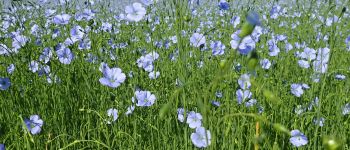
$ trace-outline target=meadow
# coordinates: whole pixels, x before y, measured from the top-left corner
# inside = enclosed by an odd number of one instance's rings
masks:
[[[222,150],[269,149],[277,150],[300,149],[326,150],[350,149],[350,7],[350,0],[292,0],[288,1],[270,0],[255,1],[215,0],[210,1],[184,0],[144,0],[126,1],[124,6],[109,5],[99,0],[76,1],[72,0],[61,0],[56,3],[50,0],[24,1],[12,1],[0,2],[0,106],[0,150],[23,149],[58,149],[62,150],[91,149],[167,149],[176,150],[205,149]]]

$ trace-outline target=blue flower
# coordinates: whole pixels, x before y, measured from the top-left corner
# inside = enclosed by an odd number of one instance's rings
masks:
[[[102,31],[107,32],[111,32],[112,30],[112,24],[111,24],[108,22],[102,22],[102,26],[101,27]]]
[[[111,122],[115,122],[118,118],[118,110],[114,108],[111,108],[107,110],[107,115],[109,118],[107,122],[107,124],[111,124]]]
[[[240,17],[238,16],[233,16],[231,20],[230,19],[230,23],[234,26],[235,29],[240,22]]]
[[[132,3],[134,4],[130,6],[126,6],[125,9],[126,14],[127,13],[126,17],[129,21],[140,22],[138,21],[142,20],[146,13],[146,10],[143,6],[142,8],[142,4],[135,2],[137,3]]]
[[[25,119],[24,121],[28,130],[29,132],[30,130],[30,133],[34,135],[40,133],[44,122],[43,121],[38,115],[31,115],[29,119]]]
[[[160,76],[160,72],[158,70],[157,72],[153,71],[149,73],[149,78],[152,79],[156,79]]]
[[[223,95],[221,91],[216,91],[215,94],[217,98],[222,98]]]
[[[56,52],[60,62],[63,64],[70,64],[74,57],[74,55],[69,48],[67,48],[63,46],[64,47],[62,47],[58,50]]]
[[[198,47],[202,46],[200,45],[205,45],[206,41],[206,39],[204,35],[199,33],[195,33],[191,36],[190,41],[191,46]]]
[[[78,25],[77,25],[73,27],[70,31],[71,38],[69,39],[73,42],[72,43],[78,42],[76,41],[82,40],[85,34],[83,31],[84,31],[83,28]]]
[[[201,123],[202,117],[203,116],[199,113],[197,113],[193,111],[191,111],[190,113],[189,111],[187,118],[186,123],[190,125],[188,126],[193,129],[196,128],[201,127],[202,125],[202,121]]]
[[[347,51],[350,51],[350,36],[348,36],[345,40],[346,48],[347,46]]]
[[[342,109],[342,114],[345,115],[350,114],[350,103],[347,103],[347,105],[346,103]]]
[[[153,62],[159,58],[159,54],[158,53],[153,51],[153,52],[146,54],[148,55],[142,56],[137,60],[138,67],[142,68],[146,71],[148,72],[152,72],[154,68]]]
[[[341,74],[337,74],[336,76],[335,74],[335,79],[340,80],[345,80],[346,78],[346,76]]]
[[[99,79],[100,83],[103,85],[108,86],[114,88],[116,88],[120,86],[120,84],[124,82],[126,78],[126,76],[122,71],[120,68],[109,68],[107,65],[107,67],[103,69],[103,77]]]
[[[291,93],[297,97],[299,97],[304,93],[303,86],[300,84],[292,84],[291,87]]]
[[[10,50],[9,50],[7,46],[3,44],[0,44],[0,55],[8,55]]]
[[[156,2],[158,0],[141,0],[141,1],[144,5],[149,6]]]
[[[261,23],[259,18],[259,14],[253,11],[252,11],[247,15],[247,19],[246,17],[248,23],[253,26],[260,25]]]
[[[298,60],[298,65],[303,68],[307,68],[306,69],[310,67],[310,65],[309,61],[303,60]]]
[[[137,91],[136,90],[135,95],[137,101],[136,106],[147,107],[151,106],[155,103],[156,99],[155,95],[153,93],[152,95],[150,91]]]
[[[221,43],[221,41],[211,41],[210,48],[211,46],[212,51],[212,55],[216,56],[217,55],[223,55],[224,53],[225,48],[226,48],[224,44]]]
[[[184,122],[184,115],[185,111],[184,108],[178,108],[177,111],[178,116],[178,120],[181,122]]]
[[[275,7],[274,5],[270,11],[270,18],[275,19],[277,19],[280,14],[281,8],[279,5],[275,5]]]
[[[6,150],[5,145],[4,144],[0,144],[0,150]]]
[[[244,89],[249,89],[251,87],[250,76],[249,74],[242,74],[238,80],[238,83],[241,89],[246,90]]]
[[[251,99],[245,103],[245,104],[246,107],[250,107],[254,106],[257,102],[257,100],[255,99]]]
[[[10,64],[7,68],[7,72],[10,74],[12,74],[13,73],[15,69],[15,65],[14,64]]]
[[[198,127],[197,129],[196,127],[196,132],[191,134],[191,138],[192,142],[196,147],[200,148],[204,148],[210,145],[211,143],[211,135],[209,130],[205,130],[205,128],[203,127]]]
[[[220,9],[224,10],[228,10],[230,7],[229,3],[224,0],[222,0],[218,3],[220,4],[218,5]]]
[[[265,58],[265,59],[260,60],[260,64],[262,67],[262,68],[266,70],[270,68],[271,67],[271,63],[270,60]]]
[[[216,107],[219,107],[221,105],[220,102],[216,101],[211,101],[211,104]]]
[[[19,34],[20,33],[15,33],[15,34],[12,40],[13,40],[12,43],[13,50],[10,52],[18,53],[18,49],[19,49],[25,45],[27,43],[28,39],[28,38],[24,36]]]
[[[0,90],[7,90],[11,85],[10,79],[8,78],[1,78],[0,76]]]
[[[36,61],[31,61],[29,65],[29,70],[33,72],[34,73],[38,71],[39,67],[39,63]]]
[[[39,57],[39,61],[40,61],[44,63],[48,63],[52,57],[53,53],[52,55],[52,51],[51,48],[47,47],[45,48],[44,49],[42,53]]]
[[[241,89],[240,89],[236,91],[237,100],[238,104],[242,104],[242,101],[243,103],[246,99],[250,99],[252,95],[252,93],[248,90],[244,90],[244,91]]]
[[[318,119],[316,118],[313,119],[314,124],[319,125],[321,127],[323,127],[324,126],[325,118],[322,117]]]
[[[56,15],[53,19],[53,23],[60,25],[64,25],[68,24],[71,17],[70,15],[66,14],[59,14],[61,15]]]
[[[292,130],[291,133],[290,143],[292,143],[292,145],[298,147],[306,145],[308,143],[308,139],[307,138],[303,133],[298,130]]]

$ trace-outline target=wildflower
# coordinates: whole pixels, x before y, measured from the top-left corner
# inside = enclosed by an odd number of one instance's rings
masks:
[[[149,73],[149,78],[152,79],[156,79],[160,76],[160,72],[158,70],[157,72],[153,71]]]
[[[204,46],[206,42],[206,39],[204,35],[199,33],[195,33],[191,36],[190,41],[192,46],[196,47],[200,47],[202,45]]]
[[[271,63],[270,60],[265,58],[265,59],[260,60],[260,64],[262,67],[262,68],[266,70],[270,68],[271,67]]]
[[[220,102],[216,101],[211,101],[211,104],[216,107],[218,107],[222,104]]]
[[[192,111],[188,113],[186,122],[189,126],[189,127],[193,129],[196,128],[201,127],[202,125],[202,115],[199,113],[197,113],[193,111]]]
[[[8,78],[4,78],[0,77],[0,90],[7,90],[11,85],[10,79]]]
[[[24,121],[28,130],[29,132],[30,130],[30,133],[34,135],[40,133],[44,122],[43,121],[38,115],[31,115],[29,119],[25,119]]]
[[[146,9],[144,7],[143,8],[141,4],[136,2],[137,3],[132,3],[134,4],[130,6],[126,6],[125,9],[126,14],[127,12],[126,18],[130,21],[139,22],[144,17],[146,13]]]
[[[310,67],[310,65],[309,61],[303,60],[298,60],[298,65],[303,68],[307,68],[306,69]]]
[[[184,112],[185,112],[184,108],[178,108],[177,111],[178,115],[178,119],[180,122],[184,122]]]
[[[42,53],[39,57],[39,61],[40,61],[44,63],[48,63],[52,57],[53,53],[52,55],[52,51],[51,48],[47,47],[45,48],[44,49]]]
[[[345,115],[350,114],[350,103],[349,103],[345,104],[345,105],[342,109],[342,114]]]
[[[335,74],[335,79],[340,80],[345,80],[346,78],[346,76],[341,74],[337,74],[336,76]]]
[[[246,107],[250,107],[254,106],[257,102],[257,100],[255,99],[251,99],[245,103],[245,104]]]
[[[211,135],[209,130],[205,130],[205,128],[203,127],[198,127],[197,129],[196,127],[196,132],[191,134],[191,138],[192,142],[196,147],[200,148],[204,148],[210,145],[211,141]]]
[[[124,82],[126,78],[126,76],[122,71],[120,68],[109,68],[108,66],[102,71],[103,73],[103,77],[99,79],[100,83],[103,85],[108,86],[114,88],[116,88],[121,85],[120,84]]]
[[[159,0],[141,0],[141,1],[144,5],[149,6],[156,2],[157,1]]]
[[[135,108],[135,107],[136,106],[132,105],[127,108],[127,112],[124,114],[128,115],[132,114]]]
[[[225,45],[220,42],[222,41],[211,41],[210,48],[211,46],[212,51],[212,55],[216,56],[217,55],[222,55],[224,54],[225,46]]]
[[[0,55],[8,55],[9,54],[9,50],[6,45],[2,44],[0,44]]]
[[[314,124],[319,125],[321,127],[323,127],[325,120],[326,119],[322,117],[317,119],[315,117],[313,120]]]
[[[303,88],[301,84],[292,84],[291,87],[291,93],[297,97],[299,97],[304,93]]]
[[[221,91],[216,91],[215,94],[217,98],[222,98],[223,95]]]
[[[251,87],[250,76],[249,74],[242,74],[238,80],[238,85],[239,83],[240,88],[244,90],[245,89],[249,89]]]
[[[218,5],[220,9],[224,10],[228,10],[230,7],[229,3],[224,0],[220,0],[219,5]]]
[[[234,27],[235,29],[240,22],[240,17],[238,16],[234,16],[230,21],[230,22]]]
[[[308,139],[307,138],[303,133],[298,130],[292,130],[291,132],[291,136],[290,141],[292,145],[298,147],[306,145],[308,143]]]
[[[0,144],[0,150],[5,150],[5,145],[4,144]]]
[[[78,41],[83,39],[85,33],[83,32],[83,28],[78,25],[77,25],[73,27],[70,31],[71,38],[69,39],[73,42],[71,43],[74,43]]]
[[[111,124],[111,121],[114,122],[118,119],[118,110],[114,108],[111,108],[107,110],[107,115],[109,118],[107,122],[107,124]]]
[[[56,15],[53,19],[53,23],[60,25],[64,25],[68,24],[71,17],[70,15],[66,14],[62,14],[60,15]]]
[[[62,47],[58,50],[56,52],[60,62],[63,64],[70,64],[74,57],[74,55],[69,48],[67,48],[63,46],[64,47]]]
[[[10,64],[7,68],[7,72],[10,74],[12,74],[13,73],[15,69],[15,65],[14,64]]]
[[[17,53],[18,53],[18,49],[19,49],[25,45],[27,43],[28,39],[28,38],[24,36],[19,34],[15,34],[15,35],[12,40],[14,41],[12,41],[12,45],[13,49],[12,52]]]
[[[346,45],[347,51],[350,51],[350,36],[349,36],[345,39],[345,43]],[[0,51],[1,51],[1,50],[0,49]],[[1,54],[1,53],[0,52],[0,54]]]
[[[137,91],[136,90],[135,95],[137,101],[136,106],[147,107],[152,106],[154,103],[156,99],[155,95],[153,93],[152,95],[150,91]]]
[[[142,68],[146,71],[148,72],[152,72],[154,68],[153,62],[159,58],[159,54],[158,53],[153,51],[153,52],[146,54],[148,55],[142,56],[137,60],[138,67]]]
[[[33,72],[34,73],[38,71],[39,67],[39,63],[36,61],[31,61],[29,65],[29,70]]]
[[[237,100],[238,104],[242,104],[242,101],[243,103],[246,99],[250,99],[252,95],[252,93],[248,90],[244,90],[244,91],[241,89],[240,89],[236,91]]]

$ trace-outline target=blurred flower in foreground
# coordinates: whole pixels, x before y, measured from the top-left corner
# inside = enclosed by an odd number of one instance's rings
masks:
[[[5,145],[4,144],[0,144],[0,150],[5,150]]]
[[[239,35],[240,38],[246,37],[246,36],[251,34],[253,31],[255,27],[255,26],[259,26],[261,23],[259,18],[259,14],[257,14],[257,13],[253,11],[251,12],[247,15],[245,24],[242,26],[241,31]]]
[[[209,130],[205,130],[205,128],[203,127],[198,127],[197,129],[196,127],[196,132],[191,134],[191,138],[192,142],[196,147],[200,148],[204,148],[210,145],[211,141],[211,135]]]
[[[303,133],[298,130],[292,130],[291,133],[290,144],[291,142],[293,146],[299,147],[307,144],[308,143],[308,139],[307,138]]]
[[[134,3],[130,6],[126,6],[125,9],[126,14],[127,13],[126,17],[129,21],[140,22],[138,21],[142,20],[146,13],[146,9],[142,6],[142,4],[135,2],[137,3]]]
[[[34,135],[40,133],[41,131],[41,127],[42,127],[44,122],[43,121],[38,115],[31,115],[29,119],[25,119],[24,121],[28,130],[29,132],[30,130],[30,133]]]

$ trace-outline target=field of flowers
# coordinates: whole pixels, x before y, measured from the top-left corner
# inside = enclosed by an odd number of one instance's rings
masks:
[[[131,1],[123,8],[107,5],[98,0],[88,0],[76,5],[77,1],[61,0],[54,4],[49,0],[39,0],[28,2],[14,0],[8,4],[0,3],[0,150],[17,149],[61,149],[123,149],[214,149],[240,150],[249,149],[272,149],[276,150],[299,149],[326,149],[330,150],[343,149],[350,149],[350,42],[350,0],[324,0],[256,1],[214,0],[205,2],[194,0],[147,0]]]

